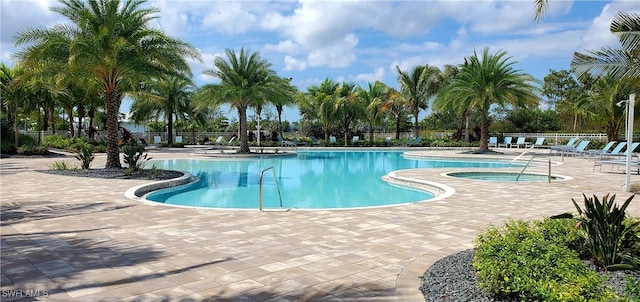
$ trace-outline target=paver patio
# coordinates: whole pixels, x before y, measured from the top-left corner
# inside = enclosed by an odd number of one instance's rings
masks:
[[[625,175],[621,172],[611,173],[608,168],[592,173],[593,160],[578,158],[564,158],[564,163],[552,166],[552,173],[571,176],[571,180],[548,183],[544,182],[519,183],[474,181],[443,176],[443,172],[463,169],[424,169],[399,171],[397,175],[447,184],[457,191],[454,195],[440,200],[396,206],[353,210],[297,210],[286,212],[259,212],[255,210],[226,210],[173,207],[127,199],[124,195],[125,190],[150,181],[134,180],[97,179],[52,175],[34,171],[62,158],[8,158],[0,160],[1,234],[1,301],[21,300],[7,297],[20,293],[27,302],[34,296],[45,301],[288,301],[424,301],[418,289],[421,275],[434,262],[443,257],[473,247],[474,236],[490,223],[499,224],[508,218],[533,219],[574,210],[571,198],[582,199],[582,193],[601,195],[610,192],[623,201],[630,194],[624,192]],[[183,152],[149,152],[154,159],[198,156]],[[427,155],[460,156],[459,151],[410,150]],[[640,199],[629,207],[630,214],[640,217]],[[527,168],[528,172],[546,173],[547,166]],[[504,150],[506,158],[512,158],[523,150]],[[98,155],[94,166],[104,165],[105,155]],[[536,150],[537,158],[544,159],[549,153],[545,150]],[[63,160],[76,164],[76,160],[70,157]],[[633,175],[632,182],[640,181],[640,177]],[[561,157],[555,156],[551,160],[560,161]]]

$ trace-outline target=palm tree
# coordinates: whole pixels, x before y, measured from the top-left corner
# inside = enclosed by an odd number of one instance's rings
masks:
[[[610,75],[616,78],[631,77],[631,78],[640,79],[640,14],[631,12],[619,12],[613,20],[610,27],[610,31],[619,38],[622,48],[616,49],[609,47],[605,47],[598,51],[588,51],[584,53],[575,52],[571,65],[572,70],[579,77],[585,74],[590,74],[596,76]]]
[[[541,21],[544,16],[545,15],[548,8],[548,0],[534,0],[535,10],[535,15],[534,20],[537,22]]]
[[[288,91],[290,93],[281,94],[277,94],[269,97],[269,101],[274,104],[278,115],[278,132],[282,138],[283,134],[282,123],[282,115],[284,106],[295,104],[295,97],[297,89],[291,85],[292,78],[280,78],[283,92],[284,91]]]
[[[343,83],[338,90],[338,96],[335,100],[335,117],[340,123],[344,132],[344,142],[345,146],[348,146],[350,130],[350,126],[363,114],[365,106],[360,103],[358,98],[361,88],[357,85],[353,83]]]
[[[71,24],[59,24],[47,29],[30,29],[20,32],[16,40],[16,45],[29,45],[17,55],[25,62],[36,62],[49,59],[67,63],[69,71],[96,80],[102,86],[107,122],[107,155],[106,168],[120,168],[118,141],[118,116],[121,99],[125,94],[134,90],[139,86],[140,81],[149,77],[171,74],[190,77],[191,73],[185,57],[200,59],[198,51],[186,42],[169,37],[159,30],[150,27],[148,23],[157,17],[158,9],[146,6],[146,0],[86,0],[61,0],[62,6],[50,9],[70,19]]]
[[[418,66],[415,66],[410,73],[404,72],[397,65],[396,68],[398,74],[397,78],[401,88],[400,93],[407,101],[410,107],[410,110],[414,117],[414,136],[419,138],[419,114],[420,110],[427,109],[428,105],[428,100],[437,93],[440,85],[439,78],[440,70],[436,67],[425,65]]]
[[[473,57],[465,58],[465,63],[461,65],[458,74],[444,90],[441,96],[446,99],[468,105],[471,108],[479,109],[482,115],[481,126],[480,151],[488,151],[489,127],[489,110],[494,105],[503,106],[507,105],[520,106],[537,103],[538,99],[534,93],[535,87],[531,84],[535,81],[533,77],[518,70],[513,69],[514,62],[510,61],[511,57],[505,57],[507,52],[501,51],[495,54],[490,54],[489,49],[485,48],[480,56],[474,51]]]
[[[261,58],[258,52],[251,53],[242,48],[239,54],[230,49],[226,49],[227,60],[221,57],[216,57],[214,65],[217,69],[206,70],[203,73],[220,79],[220,84],[210,84],[203,87],[201,99],[203,100],[207,98],[213,101],[212,105],[218,105],[224,103],[229,103],[237,109],[239,120],[239,127],[240,153],[249,153],[247,129],[247,108],[258,105],[264,101],[269,95],[275,95],[286,94],[276,74],[271,68],[271,64]]]
[[[395,127],[395,138],[396,140],[400,139],[400,125],[402,120],[406,120],[408,116],[409,112],[409,105],[406,99],[402,96],[400,92],[390,87],[389,88],[384,98],[384,101],[381,105],[382,111],[389,115],[393,116],[394,120]]]
[[[18,110],[20,106],[22,106],[24,95],[26,94],[25,87],[20,80],[20,74],[22,73],[22,69],[20,65],[17,65],[12,68],[0,62],[0,98],[2,101],[2,107],[6,114],[9,124],[12,125],[14,136],[14,143],[16,147],[19,145],[19,125]]]
[[[577,106],[582,110],[587,113],[590,118],[596,122],[605,125],[607,137],[607,141],[618,140],[618,134],[620,129],[624,124],[624,108],[620,108],[616,104],[624,99],[633,88],[637,89],[637,83],[630,78],[617,79],[612,75],[607,75],[598,78],[585,96],[578,101]]]
[[[364,114],[369,130],[369,138],[370,142],[373,142],[373,137],[375,129],[382,119],[385,111],[383,105],[385,102],[390,88],[380,81],[376,81],[375,83],[368,82],[368,90],[361,89],[359,97],[364,103],[365,109]]]
[[[152,115],[158,116],[163,115],[167,123],[167,139],[169,144],[173,144],[173,134],[174,116],[179,116],[189,112],[191,108],[189,104],[193,92],[194,84],[190,79],[181,77],[171,76],[163,76],[160,78],[152,79],[145,84],[147,92],[142,92],[135,96],[131,111],[133,119],[137,121],[149,120]]]
[[[329,131],[334,119],[335,111],[335,101],[338,96],[340,85],[336,82],[327,78],[318,86],[310,86],[307,93],[303,95],[299,93],[297,100],[300,110],[301,115],[310,119],[319,121],[322,126],[325,136],[325,142],[329,141]]]

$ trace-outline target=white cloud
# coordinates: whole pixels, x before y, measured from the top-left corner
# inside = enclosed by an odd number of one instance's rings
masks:
[[[288,71],[293,70],[301,71],[306,69],[307,63],[303,60],[298,60],[288,55],[284,57],[285,66],[284,70]]]
[[[258,23],[258,17],[250,11],[246,10],[242,7],[242,2],[225,1],[223,5],[217,5],[204,16],[202,22],[203,29],[214,30],[228,34],[235,34],[244,33],[256,28]]]
[[[278,44],[273,44],[267,43],[263,48],[268,51],[272,51],[289,54],[297,54],[302,52],[301,46],[298,44],[290,40],[284,40],[286,41],[281,41],[280,40]]]
[[[353,34],[347,34],[341,41],[337,41],[331,44],[309,52],[308,57],[308,64],[313,67],[322,66],[327,66],[335,68],[341,68],[350,66],[355,61],[357,57],[354,52],[354,49],[357,45],[359,41],[357,37]]]
[[[380,67],[375,69],[372,73],[365,73],[357,75],[354,79],[354,80],[359,81],[372,82],[379,81],[383,81],[385,76],[385,72],[384,68]]]

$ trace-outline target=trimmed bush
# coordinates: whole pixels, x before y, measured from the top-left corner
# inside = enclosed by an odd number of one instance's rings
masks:
[[[603,280],[580,260],[578,251],[586,250],[585,241],[570,220],[553,220],[548,218],[541,221],[526,222],[509,220],[503,227],[490,226],[486,231],[478,236],[475,242],[476,246],[473,266],[477,271],[480,286],[499,297],[509,297],[527,301],[611,301],[617,299],[616,295],[603,287]]]

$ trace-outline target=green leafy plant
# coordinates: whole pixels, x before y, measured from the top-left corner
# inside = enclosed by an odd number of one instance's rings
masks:
[[[151,168],[147,170],[147,175],[149,179],[155,179],[160,175],[161,171],[162,170],[158,169],[156,165],[154,163]]]
[[[79,160],[81,163],[81,168],[84,169],[89,169],[91,163],[94,159],[95,158],[94,153],[94,149],[93,145],[88,144],[84,144],[77,149],[76,152],[75,158]]]
[[[586,233],[588,246],[596,263],[611,270],[626,269],[634,269],[633,263],[621,264],[622,254],[621,252],[624,246],[632,245],[637,242],[637,235],[634,243],[633,234],[634,230],[638,227],[639,222],[625,223],[626,214],[626,210],[635,195],[631,195],[620,207],[615,203],[615,195],[610,197],[607,193],[601,200],[596,196],[590,197],[583,194],[584,200],[584,208],[581,208],[573,198],[572,201],[578,212],[579,217],[574,217],[571,213],[567,213],[555,216],[553,218],[572,218],[577,220],[580,228]]]
[[[75,170],[75,168],[76,167],[72,166],[66,162],[62,161],[56,161],[48,165],[49,169],[52,170]]]
[[[131,143],[122,146],[121,151],[123,154],[123,160],[126,166],[134,171],[138,171],[141,170],[145,162],[153,158],[147,156],[149,155],[145,153],[145,147],[136,143]]]
[[[569,246],[579,247],[584,244],[584,239],[571,221],[546,219],[541,221],[526,222],[509,220],[501,227],[492,226],[476,238],[473,266],[476,270],[481,287],[499,297],[508,297],[523,301],[610,301],[618,299],[613,292],[603,287],[603,279],[581,262],[576,251],[572,250]]]

